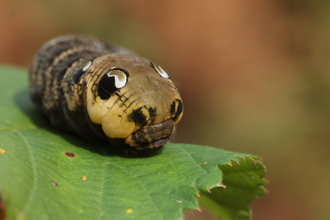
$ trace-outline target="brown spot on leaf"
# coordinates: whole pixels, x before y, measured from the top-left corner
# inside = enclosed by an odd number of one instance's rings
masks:
[[[59,187],[60,187],[60,185],[54,181],[50,181],[54,186]]]
[[[66,152],[65,155],[69,157],[75,157],[76,155],[74,153]]]

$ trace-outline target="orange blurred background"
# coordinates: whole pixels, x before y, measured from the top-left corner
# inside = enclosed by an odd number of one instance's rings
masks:
[[[55,36],[66,33],[82,33],[101,37],[130,49],[160,64],[177,83],[185,105],[185,113],[177,132],[176,141],[181,142],[214,146],[228,150],[254,154],[263,158],[268,170],[266,178],[271,182],[266,188],[271,192],[252,203],[254,220],[319,220],[330,219],[329,207],[330,201],[330,162],[327,158],[330,152],[330,64],[330,1],[314,1],[278,0],[272,1],[256,0],[244,1],[232,0],[228,1],[216,0],[166,0],[162,1],[148,0],[131,1],[99,0],[59,0],[55,1],[35,0],[0,0],[0,63],[11,64],[27,67],[33,56],[43,43]],[[186,211],[186,219],[214,219],[204,208],[202,213],[194,211]]]

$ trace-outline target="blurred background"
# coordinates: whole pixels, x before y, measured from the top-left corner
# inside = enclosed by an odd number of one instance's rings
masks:
[[[267,187],[270,193],[252,203],[254,220],[319,220],[330,219],[329,207],[330,201],[330,162],[329,158],[330,130],[330,1],[276,0],[272,1],[256,0],[244,1],[232,0],[228,1],[216,0],[166,0],[162,1],[146,0],[133,1],[125,0],[118,1],[112,0],[56,0],[0,0],[0,63],[28,67],[33,56],[43,43],[55,36],[66,33],[80,33],[98,36],[130,49],[160,64],[171,76],[177,84],[185,104],[185,113],[177,131],[176,142],[181,142],[213,146],[228,150],[254,154],[263,158],[268,170],[266,177],[271,182]],[[204,208],[202,213],[195,211],[186,211],[186,219],[214,219]]]

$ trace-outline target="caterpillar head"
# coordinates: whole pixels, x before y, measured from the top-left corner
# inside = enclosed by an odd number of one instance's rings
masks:
[[[152,155],[159,151],[163,145],[167,143],[170,135],[174,132],[175,126],[181,119],[183,112],[183,104],[181,98],[177,89],[166,72],[158,65],[146,59],[133,54],[109,54],[98,58],[85,64],[83,70],[88,72],[86,75],[86,108],[91,122],[100,125],[105,135],[114,143],[120,142],[129,151],[144,155]]]

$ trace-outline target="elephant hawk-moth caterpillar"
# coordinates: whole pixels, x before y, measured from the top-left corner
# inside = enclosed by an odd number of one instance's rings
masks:
[[[29,70],[30,76],[29,89],[32,101],[40,112],[49,120],[52,126],[63,131],[76,133],[90,140],[105,139],[113,146],[122,148],[129,154],[147,156],[151,156],[159,153],[162,146],[168,142],[170,135],[175,131],[175,126],[181,119],[183,112],[183,104],[179,92],[167,73],[158,65],[125,49],[93,37],[76,35],[64,35],[55,38],[44,44],[34,58]]]

